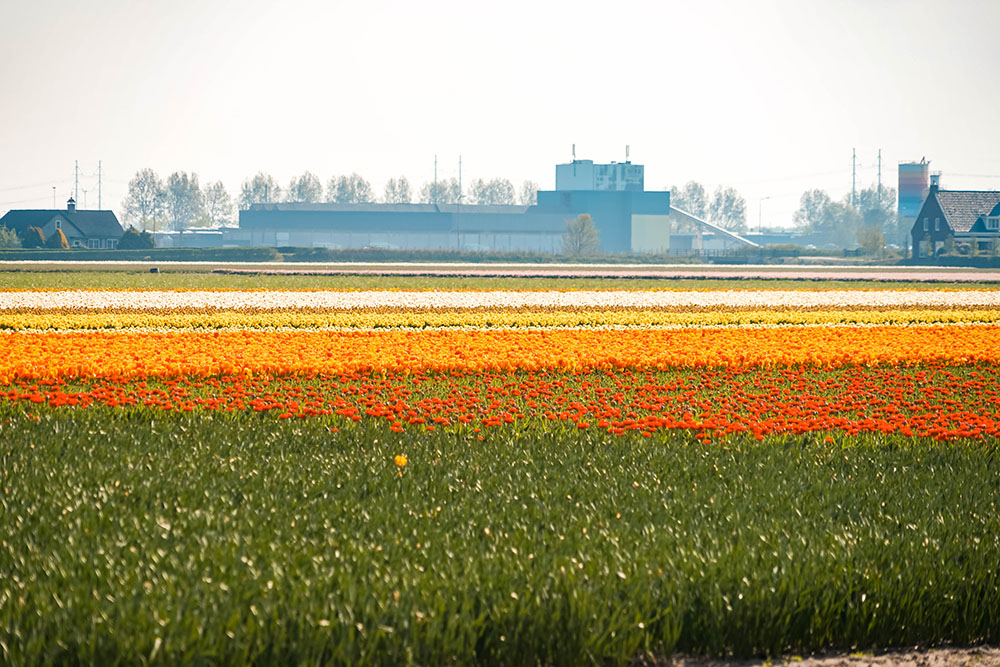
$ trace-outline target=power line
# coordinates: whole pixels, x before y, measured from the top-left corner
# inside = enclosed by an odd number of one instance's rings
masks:
[[[59,178],[54,178],[46,182],[29,185],[15,186],[3,188],[0,188],[0,192],[4,192],[28,189],[51,186],[53,181],[59,181]]]
[[[48,196],[40,197],[39,198],[19,200],[15,201],[0,202],[0,206],[8,206],[18,204],[30,203],[48,200]]]

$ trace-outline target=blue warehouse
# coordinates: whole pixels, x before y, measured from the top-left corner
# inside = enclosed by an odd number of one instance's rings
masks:
[[[566,222],[588,213],[597,228],[601,253],[616,254],[670,252],[672,225],[678,222],[694,223],[722,242],[755,245],[740,237],[671,207],[669,191],[644,191],[644,166],[629,162],[602,164],[577,159],[556,167],[556,190],[537,192],[537,204],[491,206],[456,204],[426,204],[258,203],[239,213],[239,227],[213,232],[213,245],[238,246],[416,249],[447,249],[471,251],[509,251],[561,253]],[[204,235],[186,233],[163,238],[164,245],[201,244],[209,239],[194,239]]]

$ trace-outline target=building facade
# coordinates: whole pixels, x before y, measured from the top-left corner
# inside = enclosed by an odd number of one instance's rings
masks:
[[[255,204],[240,213],[238,229],[224,231],[224,245],[245,246],[415,249],[446,249],[470,251],[505,251],[557,253],[561,250],[566,221],[583,214],[590,214],[598,233],[601,253],[661,252],[669,249],[669,192],[592,191],[539,191],[535,206],[489,206],[446,204],[318,204],[284,203]]]
[[[556,191],[629,191],[640,192],[644,190],[644,166],[629,162],[601,164],[596,164],[591,160],[574,160],[569,163],[556,165]]]

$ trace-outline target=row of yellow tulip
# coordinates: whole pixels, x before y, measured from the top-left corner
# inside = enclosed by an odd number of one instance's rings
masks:
[[[315,329],[468,328],[627,327],[709,327],[732,326],[977,324],[1000,323],[1000,310],[992,309],[931,309],[727,310],[684,311],[672,310],[530,310],[508,309],[461,311],[366,311],[308,312],[286,311],[249,313],[234,311],[175,312],[21,313],[0,313],[0,329],[41,331],[54,330],[181,329]]]

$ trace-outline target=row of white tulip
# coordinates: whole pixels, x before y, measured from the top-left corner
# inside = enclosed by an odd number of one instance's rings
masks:
[[[222,310],[315,308],[341,310],[374,308],[443,309],[531,307],[605,308],[610,307],[641,308],[689,307],[785,308],[821,307],[838,308],[871,306],[892,308],[905,307],[1000,307],[1000,291],[972,290],[940,291],[847,290],[835,291],[764,290],[704,291],[283,291],[104,291],[69,290],[50,292],[21,291],[0,292],[0,310],[21,309],[82,309],[91,310],[209,308]]]

